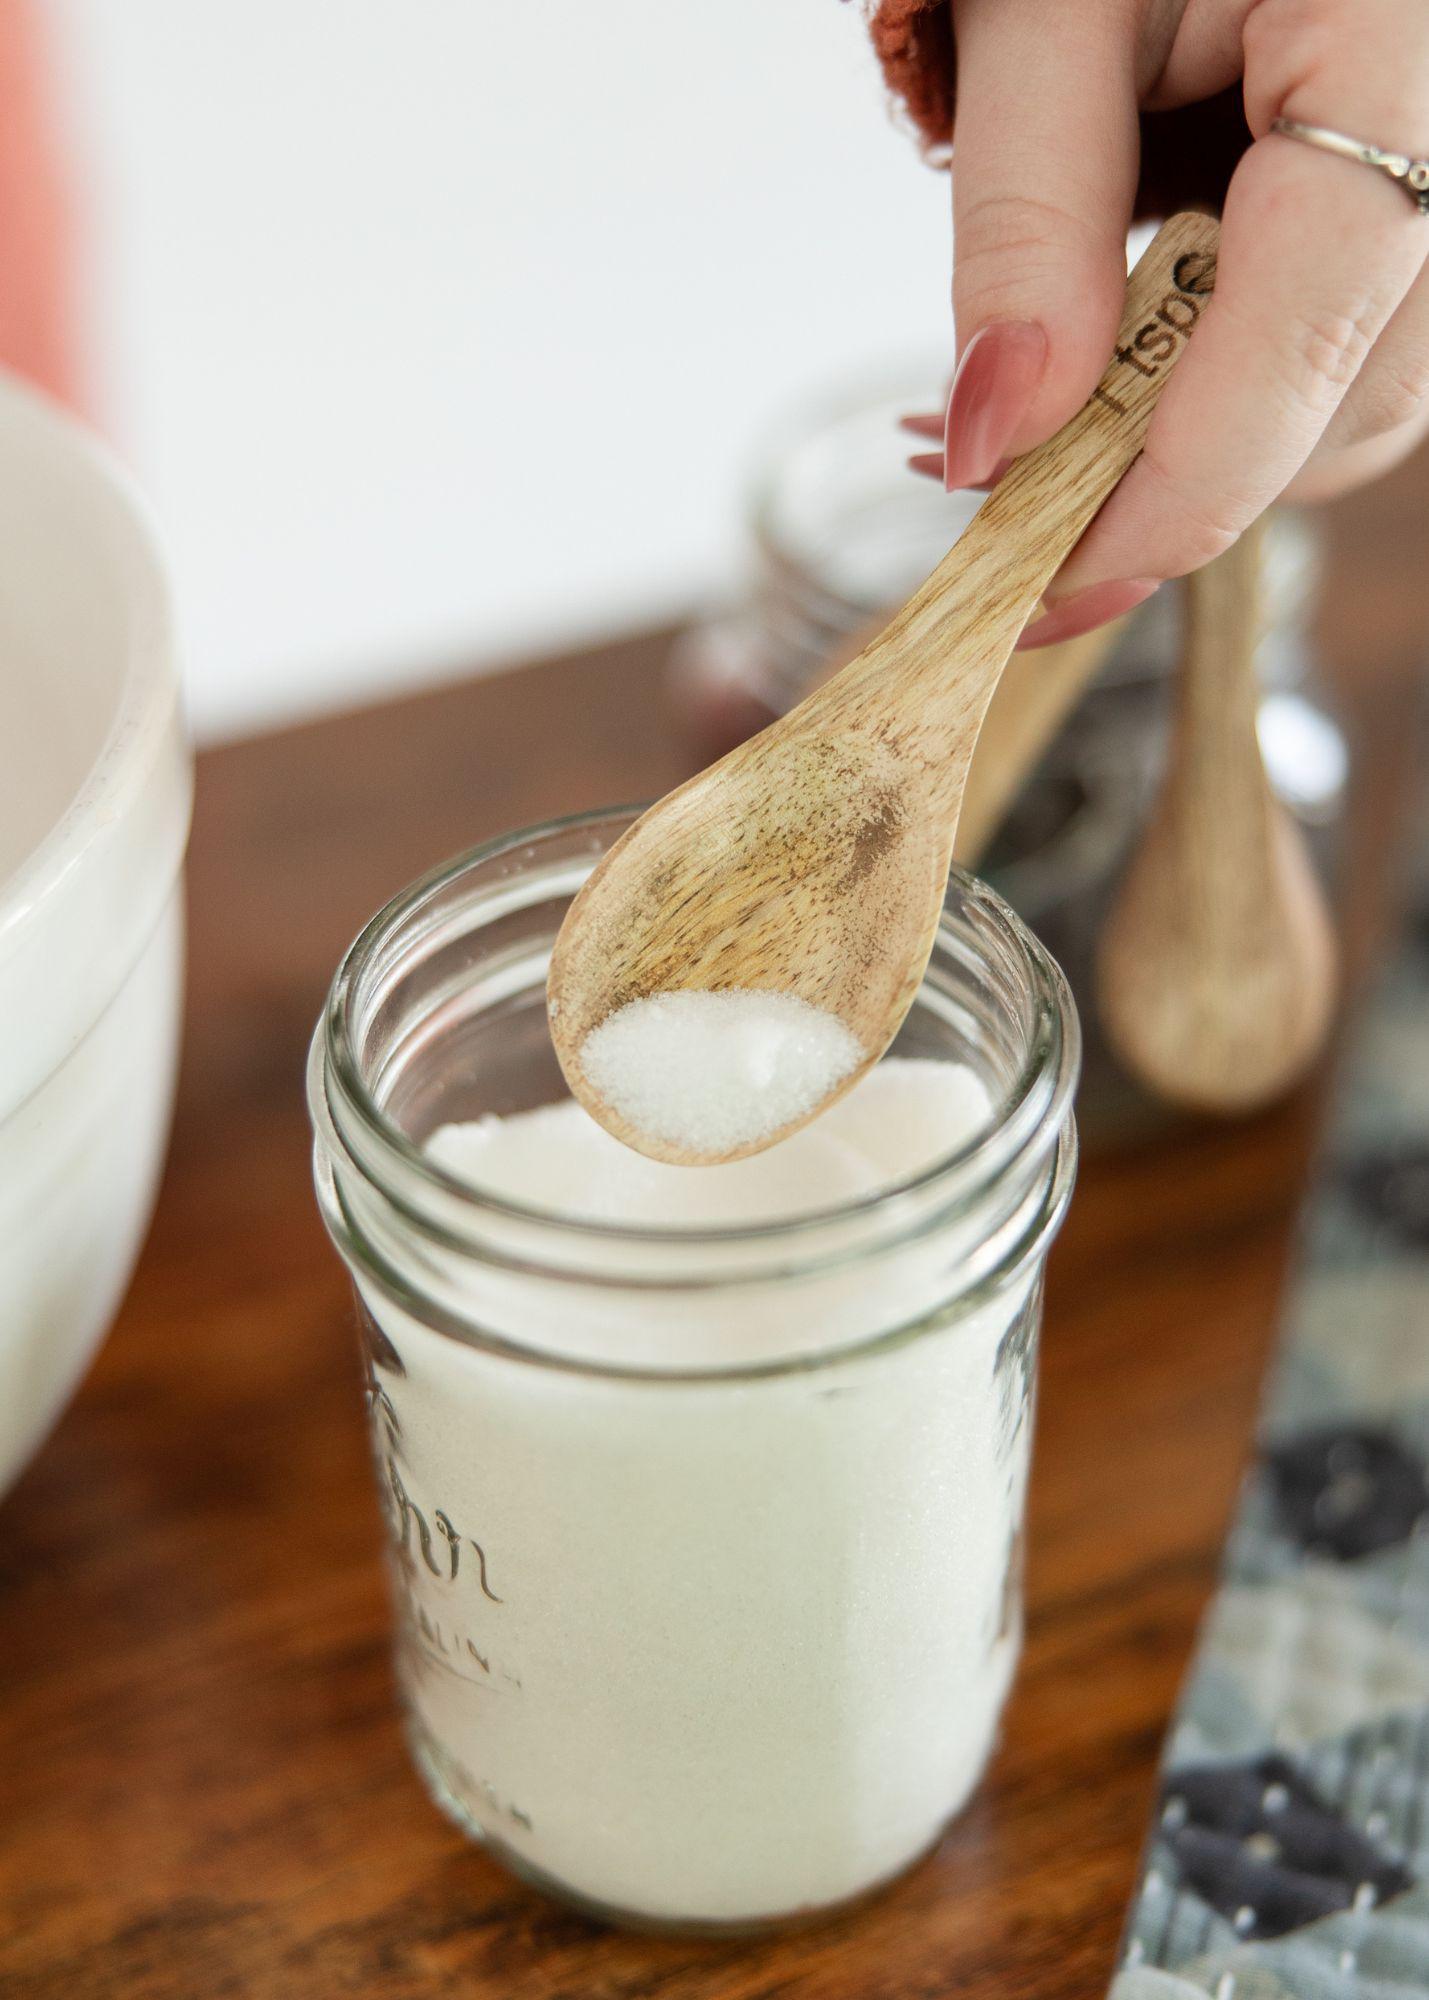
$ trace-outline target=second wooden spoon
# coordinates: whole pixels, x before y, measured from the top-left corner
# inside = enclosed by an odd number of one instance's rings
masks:
[[[1248,1112],[1288,1089],[1318,1053],[1327,1029],[1335,990],[1335,949],[1328,912],[1299,828],[1270,790],[1257,738],[1258,689],[1254,654],[1260,631],[1261,531],[1259,525],[1184,585],[1187,626],[1171,747],[1163,789],[1108,919],[1099,950],[1099,1001],[1106,1037],[1127,1068],[1162,1097],[1195,1109],[1225,1114]]]

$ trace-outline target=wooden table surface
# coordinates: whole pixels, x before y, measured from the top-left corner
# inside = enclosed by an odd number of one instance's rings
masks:
[[[409,1766],[394,1711],[383,1585],[347,1287],[312,1200],[302,1074],[307,1038],[339,951],[378,903],[433,861],[518,822],[660,791],[685,768],[660,692],[665,641],[649,638],[210,752],[202,758],[190,873],[192,925],[188,1030],[172,1154],[151,1238],[117,1327],[63,1423],[0,1510],[0,1992],[9,2000],[327,2000],[459,1995],[490,2000],[934,2000],[934,1996],[1096,1996],[1105,1986],[1137,1863],[1160,1741],[1206,1595],[1245,1451],[1317,1114],[1318,1088],[1250,1126],[1199,1129],[1087,1165],[1051,1273],[1032,1522],[1029,1640],[1002,1747],[982,1792],[932,1859],[859,1915],[775,1942],[713,1945],[613,1935],[544,1902],[466,1844],[428,1802]],[[1351,873],[1356,950],[1373,935],[1429,613],[1420,542],[1429,468],[1422,462],[1336,515],[1324,641],[1343,688],[1358,761]]]

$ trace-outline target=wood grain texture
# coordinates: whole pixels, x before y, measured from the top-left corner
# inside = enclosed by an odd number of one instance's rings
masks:
[[[1132,1886],[1159,1746],[1235,1494],[1316,1114],[1316,1090],[1238,1130],[1193,1126],[1138,1154],[1088,1161],[1051,1269],[1031,1525],[1030,1628],[1025,1663],[990,1780],[937,1855],[886,1896],[832,1929],[755,1945],[690,1945],[615,1936],[549,1906],[467,1845],[428,1803],[406,1761],[388,1668],[386,1609],[349,1294],[312,1200],[301,1072],[308,1035],[338,954],[379,902],[440,857],[539,816],[662,792],[682,773],[660,697],[664,642],[653,639],[220,750],[202,758],[191,870],[192,975],[175,1141],[152,1236],[118,1326],[61,1427],[0,1511],[0,1994],[15,2000],[780,2000],[1099,2000]],[[1325,611],[1359,755],[1349,911],[1356,964],[1381,923],[1387,855],[1429,616],[1417,545],[1429,474],[1423,462],[1334,519],[1335,583]]]
[[[940,565],[858,657],[776,722],[661,801],[611,847],[573,902],[554,946],[547,986],[552,1037],[568,1085],[592,1116],[631,1147],[677,1165],[744,1157],[799,1128],[849,1089],[894,1039],[923,977],[939,917],[970,760],[990,699],[1019,634],[1089,522],[1141,449],[1154,407],[1213,287],[1218,224],[1191,213],[1166,222],[1131,273],[1116,351],[1089,402],[1051,439],[1013,464]],[[863,1061],[802,1116],[728,1151],[685,1146],[637,1126],[601,1094],[581,1058],[586,1036],[622,1006],[657,993],[726,988],[785,992],[839,1018],[863,1049]]]
[[[1271,1101],[1291,1087],[1315,1058],[1327,1032],[1335,991],[1335,951],[1328,911],[1300,829],[1271,791],[1256,735],[1259,692],[1254,655],[1262,627],[1263,530],[1258,524],[1224,555],[1185,582],[1186,634],[1168,762],[1159,797],[1108,918],[1099,953],[1099,1004],[1108,1040],[1126,1066],[1147,1086],[1170,1100],[1201,1110],[1236,1115]]]

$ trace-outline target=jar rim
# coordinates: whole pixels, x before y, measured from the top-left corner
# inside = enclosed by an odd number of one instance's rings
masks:
[[[357,1137],[362,1157],[356,1161],[370,1180],[378,1174],[389,1197],[431,1190],[448,1204],[577,1239],[614,1245],[678,1247],[795,1242],[957,1179],[983,1188],[1024,1151],[1038,1130],[1054,1136],[1063,1122],[1076,1081],[1081,1047],[1076,1017],[1061,971],[1044,947],[994,891],[961,869],[951,871],[950,882],[1011,948],[1032,993],[1036,1016],[1023,1066],[989,1119],[971,1138],[917,1170],[868,1194],[785,1218],[754,1223],[668,1226],[614,1222],[511,1199],[451,1173],[412,1140],[385,1111],[364,1076],[353,1031],[365,972],[389,956],[423,908],[461,876],[512,851],[631,817],[644,808],[625,805],[568,815],[506,833],[443,862],[389,899],[364,926],[338,964],[315,1040],[308,1095],[314,1123],[331,1129],[349,1155]]]
[[[337,1247],[358,1267],[362,1277],[429,1328],[470,1348],[563,1375],[668,1386],[742,1385],[812,1373],[884,1355],[946,1327],[951,1313],[963,1316],[987,1298],[1017,1284],[1046,1240],[1058,1230],[1070,1200],[1077,1167],[1078,1141],[1070,1119],[1057,1131],[1045,1199],[1035,1221],[994,1268],[935,1308],[827,1346],[783,1351],[755,1360],[660,1363],[573,1352],[499,1332],[453,1316],[359,1236],[339,1197],[342,1224],[325,1217]],[[596,1283],[588,1273],[540,1273]],[[838,1262],[814,1267],[814,1276],[825,1276]],[[755,1281],[764,1283],[790,1274],[774,1271]]]

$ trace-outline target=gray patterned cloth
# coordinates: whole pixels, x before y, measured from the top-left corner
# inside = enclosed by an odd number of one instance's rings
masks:
[[[1157,1811],[1112,1988],[1112,2000],[1400,2000],[1429,1995],[1429,1289],[1429,834],[1405,938],[1354,1032],[1262,1419],[1260,1442],[1227,1551],[1224,1573],[1168,1738]]]

